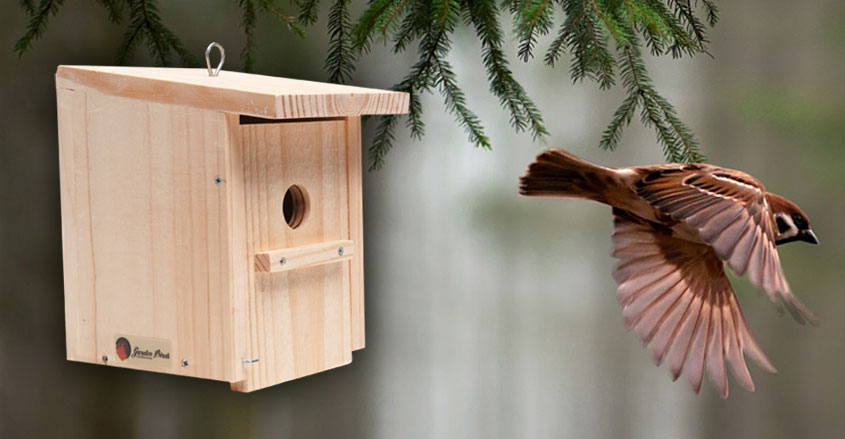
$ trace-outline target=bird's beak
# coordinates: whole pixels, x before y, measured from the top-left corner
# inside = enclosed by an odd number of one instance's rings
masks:
[[[799,239],[802,241],[817,245],[819,244],[819,240],[811,229],[800,231],[799,235]]]

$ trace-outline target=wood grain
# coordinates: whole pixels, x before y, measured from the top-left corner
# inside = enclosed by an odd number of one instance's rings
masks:
[[[64,280],[67,359],[77,361],[97,362],[98,350],[96,327],[96,295],[93,289],[96,272],[94,263],[88,175],[87,114],[85,93],[62,89],[57,89],[58,116],[60,189],[64,270]]]
[[[360,117],[349,117],[346,126],[346,133],[348,169],[349,215],[349,237],[356,245],[356,252],[350,264],[350,288],[351,330],[352,346],[353,350],[363,349],[365,345],[364,288],[363,190],[362,174],[363,170],[361,142],[361,124]]]
[[[261,272],[280,272],[342,261],[347,261],[354,256],[354,246],[352,241],[347,240],[333,241],[256,253],[255,258],[255,270]]]
[[[243,268],[251,261],[252,250],[247,247],[247,218],[245,204],[245,191],[243,173],[243,156],[239,147],[242,134],[240,130],[239,115],[225,114],[226,150],[226,177],[224,183],[227,189],[227,205],[230,249],[228,260],[230,271],[230,291],[233,321],[233,348],[236,373],[229,382],[244,381],[248,369],[243,361],[249,361],[249,335],[252,324],[249,319],[249,302],[251,281],[248,270]]]
[[[62,87],[74,89],[87,88],[118,96],[141,99],[152,102],[181,105],[265,118],[278,119],[340,117],[368,114],[399,114],[408,112],[409,97],[407,93],[273,77],[229,71],[221,71],[218,77],[210,77],[204,69],[79,66],[58,66],[57,79]]]
[[[348,239],[349,234],[345,120],[241,125],[241,140],[231,143],[232,155],[242,155],[242,168],[231,176],[243,180],[246,224],[246,248],[252,251],[241,268],[248,271],[249,359],[259,361],[246,366],[246,379],[231,386],[236,391],[251,391],[349,363],[351,358],[349,262],[322,265],[274,273],[255,272],[252,255],[277,249],[312,245]],[[285,190],[295,184],[304,189],[309,199],[310,213],[299,227],[292,230],[285,221],[282,210]]]
[[[225,175],[225,150],[224,117],[221,113],[59,88],[59,106],[62,212],[67,314],[68,359],[101,363],[104,355],[112,359],[109,366],[136,367],[115,360],[115,337],[117,333],[170,341],[175,364],[169,373],[229,381],[241,378],[240,365],[235,362],[230,281],[228,276],[229,232],[226,215],[227,201],[225,188],[214,184],[215,175]],[[178,366],[182,359],[188,361],[189,367]]]
[[[61,66],[57,75],[62,225],[68,359],[131,368],[228,381],[236,391],[251,391],[349,363],[352,350],[364,348],[362,177],[360,118],[356,114],[400,112],[407,108],[407,94],[224,72],[220,81],[190,69],[81,68]],[[138,361],[123,362],[116,356],[115,339],[118,334],[139,340],[148,339],[171,349],[172,361],[149,367]],[[306,191],[307,208],[298,227],[290,227],[282,214],[285,190],[295,184]],[[271,95],[273,110],[258,110]],[[246,116],[267,116],[258,123]],[[276,263],[285,256],[286,266]]]

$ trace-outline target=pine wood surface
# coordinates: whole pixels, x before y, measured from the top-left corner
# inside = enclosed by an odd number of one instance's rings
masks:
[[[56,79],[62,87],[69,88],[83,87],[114,95],[176,105],[183,105],[272,119],[315,118],[355,116],[366,114],[398,114],[407,112],[409,100],[407,93],[397,92],[258,75],[231,71],[221,71],[217,77],[210,77],[205,69],[190,68],[117,67],[104,66],[59,66]]]
[[[214,183],[215,175],[225,175],[225,121],[222,113],[59,88],[60,162],[68,357],[77,361],[101,362],[104,355],[114,359],[114,336],[119,333],[170,340],[174,358],[170,373],[230,381],[240,378],[240,365],[235,362],[231,311],[234,300],[229,285],[227,202],[224,188]],[[190,364],[185,369],[178,364],[184,358]]]
[[[172,86],[175,91],[165,99],[133,89],[136,80],[159,86],[168,81],[140,77],[126,82],[106,70],[60,67],[57,77],[61,199],[66,315],[67,358],[73,360],[227,381],[238,391],[252,391],[349,363],[352,351],[365,346],[363,282],[362,170],[360,120],[358,116],[315,119],[263,120],[259,124],[244,116],[250,113],[225,111],[226,97],[213,97],[214,106],[181,101],[181,93],[205,93],[214,88],[195,83]],[[172,351],[169,367],[149,367],[117,359],[114,339],[119,335],[164,341]],[[286,190],[295,184],[307,192],[308,209],[299,228],[291,228],[284,219],[282,202]],[[349,90],[354,88],[294,81],[299,96],[328,96],[325,91]],[[261,84],[238,83],[234,93],[262,91]],[[392,96],[396,94],[361,89],[359,96]],[[90,73],[98,80],[80,80],[79,71]],[[191,72],[169,69],[174,77]],[[286,266],[272,264],[285,256]],[[287,81],[271,81],[274,87]]]
[[[248,271],[248,360],[260,360],[247,366],[246,380],[231,385],[234,390],[251,391],[349,363],[351,359],[350,269],[347,263],[326,264],[273,273],[254,271],[253,254],[349,239],[349,212],[346,134],[346,120],[290,123],[239,125],[240,138],[232,139],[232,154],[241,156],[241,169],[233,168],[232,180],[243,180],[248,257],[242,268]],[[289,228],[280,213],[285,192],[294,183],[305,189],[311,204],[309,217],[296,229]]]
[[[279,272],[315,266],[330,263],[346,261],[352,258],[354,253],[354,246],[352,241],[348,240],[332,241],[315,244],[261,252],[255,254],[255,270],[259,272]]]

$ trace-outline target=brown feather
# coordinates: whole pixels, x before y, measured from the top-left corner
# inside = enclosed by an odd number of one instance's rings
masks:
[[[615,273],[619,282],[618,294],[627,328],[633,330],[643,344],[650,347],[656,363],[660,364],[668,357],[673,380],[685,372],[694,391],[700,391],[705,372],[720,395],[726,398],[728,390],[725,362],[730,362],[733,373],[742,386],[748,389],[754,388],[742,354],[744,349],[765,368],[773,370],[770,363],[751,337],[719,258],[711,247],[677,238],[626,212],[616,209],[613,238],[615,257],[620,259]]]
[[[530,196],[549,196],[590,199],[601,202],[608,202],[604,193],[607,186],[614,186],[619,184],[614,173],[609,169],[594,165],[562,150],[549,150],[537,156],[535,162],[531,164],[525,176],[521,177],[519,191],[521,195]]]
[[[784,307],[800,322],[818,323],[818,319],[791,291],[783,273],[776,245],[789,237],[776,226],[774,212],[784,212],[809,227],[809,221],[797,206],[782,197],[768,193],[760,182],[745,173],[703,164],[675,164],[625,168],[606,168],[589,163],[563,150],[550,150],[539,155],[520,181],[520,193],[529,196],[551,196],[592,199],[612,206],[614,215],[613,256],[620,260],[611,273],[618,284],[617,297],[622,306],[625,324],[651,352],[656,365],[667,361],[674,381],[685,372],[694,392],[700,392],[705,372],[721,397],[728,396],[727,363],[738,384],[751,391],[755,388],[745,360],[746,353],[765,370],[777,372],[751,335],[724,268],[724,264],[740,275],[747,274],[753,284],[765,290],[771,301],[780,309]]]
[[[785,280],[775,248],[775,231],[772,208],[801,212],[794,204],[783,198],[766,192],[762,184],[745,173],[709,166],[701,166],[696,170],[688,172],[666,172],[670,169],[681,169],[681,165],[667,165],[662,172],[653,171],[636,184],[638,194],[661,214],[666,215],[695,230],[699,239],[713,248],[720,259],[725,260],[734,272],[740,275],[747,273],[752,283],[766,291],[770,299],[780,311],[783,303],[798,322],[818,322],[818,318],[791,293]]]

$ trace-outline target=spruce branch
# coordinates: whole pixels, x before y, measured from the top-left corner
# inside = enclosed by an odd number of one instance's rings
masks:
[[[239,6],[242,12],[241,27],[244,33],[245,39],[245,43],[241,53],[241,58],[245,72],[252,72],[254,68],[254,54],[256,42],[255,41],[255,29],[257,22],[257,9],[254,0],[239,0]]]
[[[25,34],[15,42],[14,51],[20,57],[23,53],[29,49],[34,41],[41,38],[51,17],[56,15],[63,4],[65,0],[42,0],[36,9],[32,0],[27,1],[22,1],[21,4],[30,17]]]
[[[668,161],[699,161],[704,160],[692,131],[685,125],[670,102],[658,93],[643,60],[643,49],[655,56],[690,56],[707,53],[708,27],[715,25],[720,14],[714,0],[516,0],[370,0],[355,19],[351,16],[352,0],[327,0],[327,26],[329,41],[325,64],[331,82],[348,82],[359,58],[366,55],[376,41],[390,45],[394,53],[416,50],[416,59],[406,75],[391,88],[410,94],[410,109],[405,124],[414,140],[424,136],[422,95],[438,91],[445,107],[466,131],[471,145],[489,149],[492,143],[462,90],[448,57],[456,30],[462,25],[472,28],[481,46],[480,58],[490,90],[507,113],[515,132],[529,131],[534,139],[548,136],[541,113],[511,69],[504,46],[510,31],[517,41],[516,56],[522,61],[531,61],[540,38],[555,29],[555,34],[545,51],[544,62],[553,67],[568,59],[570,77],[575,82],[591,79],[603,89],[621,86],[627,93],[600,137],[599,147],[614,150],[636,114],[645,125],[653,129]],[[118,63],[127,63],[140,45],[144,45],[157,64],[170,65],[174,54],[183,65],[191,61],[180,40],[163,23],[155,0],[96,0],[107,12],[109,21],[124,26],[124,35],[118,47]],[[245,41],[241,56],[246,71],[255,70],[256,28],[261,16],[272,15],[302,37],[306,27],[316,24],[320,15],[321,0],[291,0],[297,13],[288,15],[275,6],[276,0],[237,0]],[[64,0],[18,0],[28,19],[26,31],[13,48],[21,56],[42,36],[50,19],[57,14]],[[369,149],[371,169],[381,167],[395,140],[400,116],[380,117],[374,141]],[[501,16],[510,17],[511,31],[503,29]]]
[[[603,28],[599,25],[598,20],[588,0],[570,0],[564,3],[564,9],[566,16],[558,38],[562,40],[573,55],[570,73],[573,81],[582,81],[586,76],[598,82],[601,88],[607,89],[615,85],[615,77],[614,73],[615,61],[608,48],[608,38]]]
[[[533,56],[533,51],[537,41],[538,37],[547,34],[550,30],[553,23],[553,18],[554,2],[551,0],[526,0],[520,4],[515,14],[515,27],[519,41],[518,55],[524,62],[528,62]]]
[[[319,0],[297,0],[296,3],[299,7],[298,21],[304,25],[309,26],[315,24],[319,15]]]
[[[615,150],[621,140],[623,129],[629,125],[636,111],[641,96],[637,93],[630,93],[615,112],[611,121],[603,132],[599,146],[605,150]]]
[[[630,46],[620,46],[620,73],[629,96],[616,111],[600,142],[601,147],[607,149],[615,149],[621,136],[618,131],[620,126],[628,125],[637,106],[641,107],[641,120],[644,125],[654,128],[658,139],[662,146],[667,160],[674,162],[700,162],[705,160],[691,131],[678,117],[675,108],[656,91],[646,69],[637,40],[632,38]]]
[[[498,18],[498,11],[495,0],[464,0],[464,5],[468,12],[470,20],[475,27],[477,36],[481,41],[483,49],[482,59],[486,70],[491,92],[499,98],[500,102],[511,114],[511,123],[518,132],[530,128],[535,139],[548,134],[540,113],[523,88],[515,79],[509,68],[506,57],[501,47],[503,43],[503,37]]]
[[[20,0],[20,3],[19,1],[21,7],[27,14],[31,16],[35,13],[35,7],[34,0]]]
[[[567,42],[566,21],[560,25],[557,35],[548,48],[544,57],[544,62],[551,67],[555,67],[555,65],[563,54],[566,48]]]
[[[411,70],[400,83],[393,86],[392,90],[409,93],[409,111],[406,125],[410,131],[411,138],[420,139],[424,135],[425,125],[422,119],[422,112],[421,93],[429,91],[434,86],[433,75],[433,68],[438,48],[442,48],[441,41],[446,35],[446,26],[436,27],[437,32],[433,33],[425,32],[432,26],[429,22],[432,10],[431,5],[416,2],[413,13],[408,15],[404,21],[403,26],[411,28],[408,32],[419,32],[423,35],[418,46],[419,57],[416,63],[412,66]],[[385,157],[392,147],[396,123],[383,122],[376,133],[373,145],[370,149],[370,170],[380,169],[383,165]],[[384,116],[389,119],[396,119],[396,115]]]
[[[693,9],[688,0],[673,0],[673,4],[677,17],[683,21],[690,35],[694,36],[699,50],[703,50],[708,42],[706,35],[706,30],[705,26],[694,13]],[[693,53],[690,46],[688,54],[692,55]],[[686,34],[679,32],[678,34],[686,35]]]
[[[506,8],[509,13],[515,16],[519,11],[522,5],[523,0],[501,0],[501,7]]]
[[[115,61],[119,65],[123,65],[127,64],[129,58],[133,56],[136,47],[140,38],[142,27],[134,25],[132,25],[124,34],[122,41],[117,52],[118,54]]]
[[[400,83],[391,88],[395,91],[409,93],[409,110],[406,125],[410,132],[412,138],[419,139],[424,135],[425,126],[422,120],[422,104],[420,94],[416,87],[429,89],[430,84],[419,84],[420,79],[427,82],[428,72],[431,67],[431,59],[426,56],[417,62],[410,73]],[[399,115],[388,115],[379,117],[381,118],[372,144],[368,151],[369,157],[369,170],[377,170],[384,166],[386,156],[392,148],[395,137],[395,131]]]
[[[665,98],[653,91],[652,98],[659,108],[663,115],[664,120],[674,133],[677,144],[682,154],[672,161],[688,162],[702,162],[706,161],[706,157],[700,152],[698,143],[691,130],[680,120],[674,107]]]
[[[175,52],[182,64],[191,64],[191,57],[178,38],[166,27],[162,23],[155,0],[127,0],[128,12],[130,25],[124,35],[123,41],[118,51],[117,64],[125,64],[131,56],[138,43],[145,42],[149,53],[156,61],[158,65],[166,66],[171,64],[170,59],[171,52]]]
[[[490,143],[478,118],[468,107],[463,92],[457,84],[456,77],[449,62],[445,60],[451,48],[448,35],[454,31],[463,11],[461,3],[456,0],[433,1],[427,15],[430,19],[428,26],[429,31],[434,31],[424,35],[421,40],[419,49],[423,56],[414,68],[419,71],[417,79],[409,75],[410,94],[429,91],[434,85],[438,87],[443,97],[446,108],[455,116],[457,121],[467,132],[470,142],[476,146],[489,149]],[[423,126],[420,117],[422,108],[418,96],[416,106],[413,99],[409,116],[412,134],[421,135]]]
[[[711,27],[715,26],[718,21],[719,17],[719,12],[718,8],[712,0],[702,0],[702,4],[706,14],[708,23]]]
[[[392,148],[395,141],[395,131],[398,120],[398,115],[381,116],[375,135],[374,140],[368,151],[369,169],[374,170],[381,169],[385,164],[385,158],[387,154]]]
[[[411,5],[410,12],[406,13],[395,33],[393,40],[393,53],[399,53],[405,51],[415,39],[420,38],[428,29],[427,21],[428,7],[424,2],[417,0]]]
[[[351,46],[353,51],[357,53],[369,52],[371,44],[374,38],[378,37],[385,41],[387,40],[388,34],[393,32],[397,26],[397,22],[404,12],[409,0],[376,0],[371,2],[369,6],[362,14],[352,29],[352,41]]]
[[[352,25],[348,9],[349,0],[335,0],[330,9],[328,17],[328,29],[330,38],[329,47],[329,51],[325,63],[325,67],[329,74],[328,81],[334,83],[343,83],[349,80],[355,68],[350,36]]]
[[[479,147],[490,149],[491,147],[489,139],[486,135],[479,119],[467,106],[463,92],[458,86],[456,78],[449,63],[443,59],[435,58],[434,65],[438,73],[437,83],[441,90],[444,100],[447,109],[456,116],[457,121],[467,131],[470,142]]]
[[[255,52],[257,45],[255,31],[260,14],[268,15],[273,17],[286,24],[286,26],[300,37],[305,38],[305,31],[300,22],[298,17],[287,14],[275,7],[274,0],[238,0],[239,7],[241,10],[241,27],[244,33],[245,43],[241,53],[241,58],[245,72],[253,72],[255,63]]]
[[[117,24],[121,23],[123,20],[123,5],[120,0],[96,0],[100,5],[107,10],[108,14],[108,18],[110,22]]]

